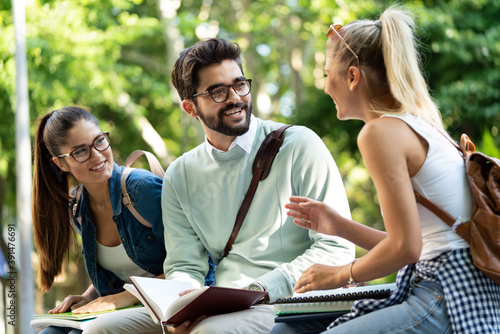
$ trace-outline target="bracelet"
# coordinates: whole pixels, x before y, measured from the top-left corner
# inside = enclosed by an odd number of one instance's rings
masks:
[[[349,272],[349,278],[348,285],[351,286],[356,286],[357,284],[354,280],[352,274],[352,269],[353,265],[356,261],[356,259],[354,260],[350,263]]]

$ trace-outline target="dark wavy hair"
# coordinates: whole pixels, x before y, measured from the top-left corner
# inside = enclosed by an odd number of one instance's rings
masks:
[[[199,80],[198,73],[201,69],[210,65],[220,63],[225,60],[233,60],[236,62],[243,73],[240,48],[237,43],[233,43],[223,39],[214,38],[198,42],[192,46],[181,51],[178,58],[175,63],[171,74],[172,78],[172,83],[177,90],[181,100],[191,99],[196,92],[199,85]]]

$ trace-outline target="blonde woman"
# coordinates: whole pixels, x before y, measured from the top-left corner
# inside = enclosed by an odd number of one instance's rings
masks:
[[[330,324],[334,319],[290,325],[280,324],[274,328],[273,333],[348,333],[500,333],[500,287],[472,265],[468,244],[440,219],[415,201],[414,189],[418,191],[454,216],[467,220],[471,213],[471,200],[462,157],[448,139],[442,124],[439,111],[430,96],[420,68],[414,33],[415,24],[409,13],[397,7],[390,7],[375,21],[354,21],[345,26],[333,24],[328,29],[325,72],[326,82],[325,92],[333,98],[339,120],[358,119],[366,123],[358,136],[358,146],[376,188],[380,203],[386,232],[376,230],[343,217],[326,204],[303,197],[292,197],[286,207],[297,225],[319,232],[342,237],[367,250],[367,254],[349,264],[341,266],[314,265],[304,271],[294,288],[296,292],[336,288],[346,285],[380,278],[398,271],[398,289],[388,299],[380,301],[364,300],[355,303],[351,312]]]

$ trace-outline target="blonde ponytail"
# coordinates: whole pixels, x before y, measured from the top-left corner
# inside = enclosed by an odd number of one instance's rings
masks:
[[[415,31],[415,23],[411,14],[395,5],[384,11],[379,20],[359,20],[349,23],[339,32],[354,52],[358,55],[361,71],[368,85],[372,111],[378,113],[408,113],[421,118],[433,126],[445,133],[440,113],[436,105],[430,95],[428,87],[422,73],[420,57],[417,51],[417,41]],[[345,65],[338,68],[346,69],[350,66],[356,66],[355,59],[350,51],[337,39],[329,39],[327,46],[331,56],[338,62]],[[395,100],[394,106],[389,107],[383,102],[386,95],[391,95]]]
[[[391,7],[384,12],[379,19],[382,25],[381,43],[389,88],[393,96],[401,105],[401,112],[412,114],[423,119],[427,122],[440,130],[444,131],[440,112],[429,94],[429,90],[426,82],[422,74],[421,62],[417,49],[417,43],[415,33],[415,23],[409,12],[400,9],[396,7]]]

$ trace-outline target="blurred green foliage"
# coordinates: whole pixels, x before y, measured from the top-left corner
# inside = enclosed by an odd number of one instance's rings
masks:
[[[236,0],[230,1],[192,0],[26,0],[27,47],[31,128],[33,134],[38,117],[52,110],[67,105],[81,105],[101,119],[101,127],[112,133],[112,143],[115,154],[123,159],[134,149],[154,150],[166,167],[171,160],[203,141],[203,132],[199,124],[184,114],[178,104],[178,97],[170,82],[170,71],[179,51],[203,38],[218,36],[238,42],[244,51],[244,67],[246,76],[253,79],[252,95],[257,116],[308,126],[321,136],[336,160],[345,183],[354,219],[374,227],[384,229],[374,188],[356,147],[356,136],[363,123],[357,121],[341,122],[337,120],[335,108],[330,98],[323,93],[324,81],[323,77],[325,33],[332,22],[346,23],[354,19],[375,18],[393,1],[373,0],[343,1],[311,0]],[[485,153],[499,156],[500,98],[500,0],[401,1],[415,13],[419,27],[423,65],[430,88],[442,112],[444,122],[455,139],[465,131]],[[2,123],[0,130],[0,224],[15,220],[15,151],[14,134],[15,88],[14,29],[10,1],[0,1],[0,108]]]

